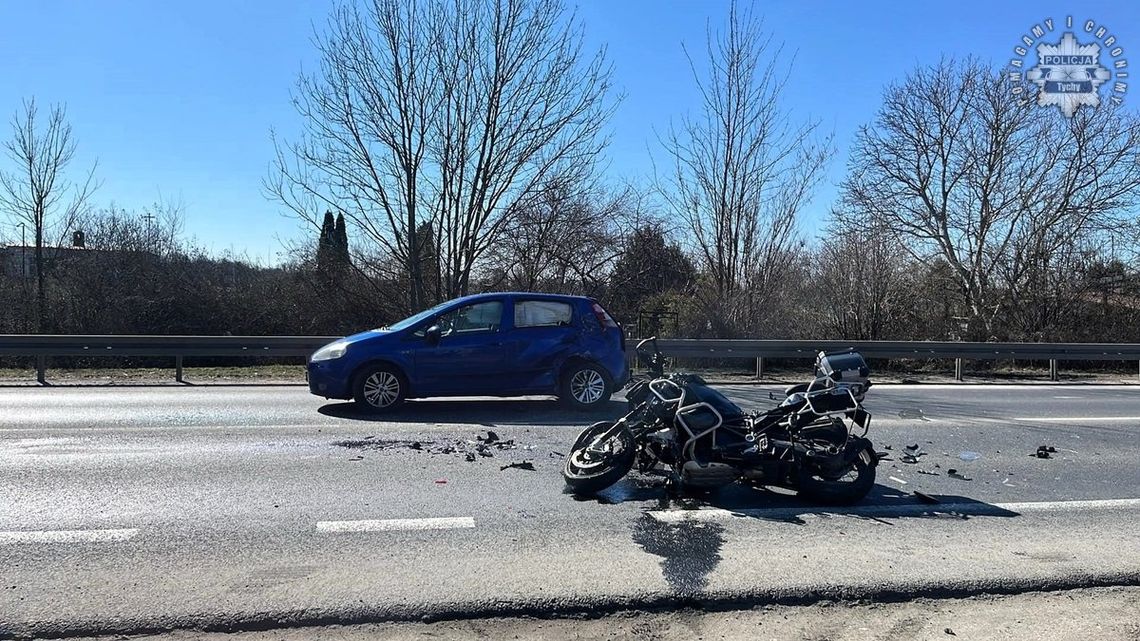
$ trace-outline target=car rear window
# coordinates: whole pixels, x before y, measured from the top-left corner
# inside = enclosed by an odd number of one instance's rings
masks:
[[[569,304],[556,301],[545,301],[532,300],[528,301],[516,301],[514,309],[514,324],[516,328],[562,326],[570,324],[572,319],[572,309]]]

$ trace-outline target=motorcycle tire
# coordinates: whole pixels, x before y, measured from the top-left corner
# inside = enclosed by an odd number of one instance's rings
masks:
[[[563,475],[567,485],[573,494],[581,496],[592,495],[612,485],[622,478],[631,470],[636,458],[636,446],[632,432],[625,425],[605,444],[609,452],[599,458],[593,458],[596,454],[587,452],[587,448],[597,435],[613,427],[613,422],[600,422],[587,427],[578,437],[567,456],[563,468]]]
[[[818,468],[809,464],[801,466],[797,487],[799,495],[813,502],[825,505],[851,505],[863,499],[870,491],[875,484],[877,458],[871,447],[863,447],[856,455],[852,463],[856,477],[849,482],[830,480],[818,474]]]

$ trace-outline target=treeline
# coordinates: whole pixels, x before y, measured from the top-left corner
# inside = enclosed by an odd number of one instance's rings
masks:
[[[883,229],[835,230],[789,250],[785,267],[757,298],[766,306],[748,300],[736,323],[726,322],[723,303],[715,305],[716,285],[697,257],[677,243],[674,232],[644,211],[639,200],[628,191],[601,201],[587,201],[530,212],[478,273],[472,291],[545,291],[591,295],[603,303],[630,331],[678,337],[709,337],[1071,341],[1140,342],[1140,279],[1123,263],[1108,256],[1103,247],[1089,247],[1051,275],[1053,296],[1023,299],[1011,295],[986,336],[970,336],[968,304],[947,261],[911,258],[896,236]],[[178,213],[159,208],[145,217],[116,209],[101,210],[85,219],[86,249],[49,253],[46,284],[48,307],[46,333],[106,334],[339,335],[388,324],[409,313],[402,295],[408,285],[399,265],[358,252],[336,252],[325,235],[316,235],[292,248],[284,265],[269,268],[239,257],[213,258],[180,234]],[[12,273],[11,262],[0,281],[0,333],[38,332],[30,278]],[[429,288],[434,303],[444,294]]]

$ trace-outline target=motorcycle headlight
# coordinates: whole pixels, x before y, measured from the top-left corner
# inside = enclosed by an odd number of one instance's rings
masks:
[[[347,343],[341,341],[337,341],[322,347],[312,354],[310,358],[312,362],[333,360],[340,358],[345,354],[347,347]]]

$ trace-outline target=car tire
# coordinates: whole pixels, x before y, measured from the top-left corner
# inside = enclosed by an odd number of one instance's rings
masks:
[[[358,406],[371,412],[382,412],[389,411],[399,406],[406,397],[408,385],[406,379],[398,369],[386,364],[378,364],[366,366],[358,372],[354,381],[353,392],[354,399]]]
[[[587,410],[601,407],[609,401],[613,391],[613,384],[611,378],[604,368],[594,363],[583,361],[577,361],[565,368],[560,382],[559,399],[570,408],[581,410]]]

